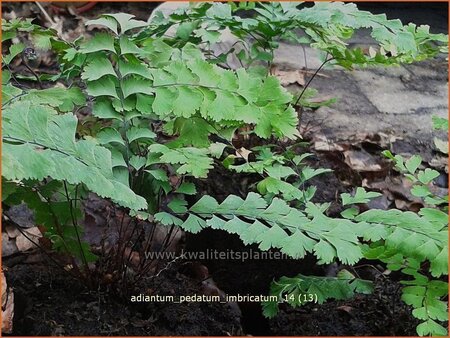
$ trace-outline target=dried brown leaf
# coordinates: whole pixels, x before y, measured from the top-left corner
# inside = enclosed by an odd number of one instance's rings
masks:
[[[293,84],[297,84],[301,86],[305,86],[305,79],[304,74],[302,71],[298,70],[292,70],[288,71],[284,70],[281,70],[276,67],[272,67],[271,72],[272,75],[276,76],[279,80],[282,86],[285,86]]]
[[[21,233],[20,235],[16,237],[16,245],[19,251],[22,252],[26,251],[35,247],[35,246],[30,240],[30,238],[33,242],[38,243],[39,239],[42,235],[38,227],[35,227],[24,230],[25,234],[25,235]]]

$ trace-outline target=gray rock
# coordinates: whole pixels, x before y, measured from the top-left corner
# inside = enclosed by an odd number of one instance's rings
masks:
[[[24,203],[21,204],[12,206],[9,210],[7,214],[10,219],[21,227],[24,228],[30,228],[35,226],[35,220],[33,211]]]

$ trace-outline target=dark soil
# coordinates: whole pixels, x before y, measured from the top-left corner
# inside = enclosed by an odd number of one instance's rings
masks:
[[[328,302],[321,305],[310,304],[298,309],[285,308],[273,319],[269,323],[271,331],[278,335],[300,335],[352,336],[413,336],[417,335],[415,327],[420,323],[411,316],[411,309],[400,300],[399,284],[388,279],[384,280],[381,278],[377,280],[375,293],[371,295],[359,295],[349,301],[338,301]]]
[[[206,336],[215,335],[220,336],[249,334],[258,336],[309,335],[342,336],[359,335],[392,336],[415,335],[416,320],[411,317],[411,309],[400,300],[399,284],[387,278],[377,277],[373,295],[361,295],[346,301],[330,301],[322,305],[310,304],[297,309],[281,305],[279,314],[272,320],[262,317],[260,303],[239,303],[243,319],[230,305],[214,302],[173,303],[169,302],[143,303],[132,303],[118,298],[108,292],[88,290],[79,282],[58,268],[39,264],[20,264],[7,270],[8,284],[13,286],[15,295],[14,336],[97,335],[113,336],[122,335],[136,336],[193,335]],[[327,271],[314,265],[312,256],[304,260],[216,261],[205,262],[218,286],[230,295],[265,295],[272,280],[283,275],[293,276],[298,273],[313,274],[322,274]],[[143,282],[135,293],[156,291],[161,295],[178,295],[205,294],[199,282],[177,272],[179,266],[174,266],[147,285]],[[228,248],[250,250],[242,247],[239,240],[221,232],[204,231],[202,237],[209,237],[212,243],[224,243]],[[223,250],[218,244],[217,249]],[[222,241],[216,241],[220,236]]]
[[[215,335],[221,336],[241,334],[240,322],[236,314],[228,305],[215,302],[193,302],[180,304],[168,302],[142,303],[133,303],[121,300],[106,292],[87,290],[82,284],[59,269],[41,265],[20,264],[8,269],[8,284],[13,286],[15,298],[14,336],[54,336],[58,335],[103,336],[145,336],[192,335],[196,336]],[[174,268],[165,271],[149,285],[140,284],[140,292],[148,292],[152,288],[157,288],[158,294],[174,296],[196,294],[201,294],[199,283],[179,273]]]

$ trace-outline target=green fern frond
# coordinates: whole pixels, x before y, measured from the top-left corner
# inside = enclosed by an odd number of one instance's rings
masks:
[[[283,2],[272,2],[268,3],[256,3],[254,10],[257,14],[251,18],[244,18],[233,13],[231,9],[234,5],[214,3],[203,3],[192,6],[182,13],[169,16],[168,20],[156,19],[150,22],[148,30],[155,33],[164,32],[171,26],[181,22],[187,26],[196,20],[203,19],[204,24],[199,27],[193,27],[190,41],[196,40],[208,43],[218,33],[226,27],[241,40],[250,37],[254,40],[250,52],[241,52],[245,56],[240,58],[250,63],[254,60],[265,61],[271,61],[273,57],[271,44],[276,44],[276,38],[281,36],[297,43],[308,43],[313,47],[327,52],[339,65],[349,68],[355,66],[378,65],[389,65],[422,60],[434,56],[440,52],[446,53],[448,49],[448,36],[444,34],[433,34],[429,32],[430,27],[426,25],[417,26],[413,24],[403,25],[401,21],[387,19],[385,14],[373,14],[369,12],[360,10],[353,3],[331,2],[317,2],[312,6],[297,8],[299,4],[287,4]],[[360,48],[349,48],[348,43],[356,29],[368,29],[376,43],[366,51]],[[295,31],[303,30],[304,34],[300,36]],[[223,16],[226,11],[229,15]]]
[[[58,115],[54,109],[41,105],[35,105],[27,100],[13,103],[5,108],[2,113],[2,136],[3,140],[2,163],[2,175],[8,180],[19,180],[34,179],[41,180],[48,177],[58,180],[63,180],[71,184],[84,184],[91,191],[103,197],[110,198],[120,205],[136,210],[146,208],[145,200],[133,192],[129,187],[118,181],[113,176],[110,152],[92,141],[75,139],[77,120],[75,116],[70,114]]]
[[[327,217],[319,207],[312,203],[306,203],[306,214],[290,207],[282,200],[275,197],[269,205],[259,194],[249,193],[246,199],[231,195],[220,204],[210,196],[205,196],[189,209],[189,213],[196,215],[181,225],[186,231],[197,232],[206,227],[210,227],[238,234],[245,244],[258,243],[261,250],[279,248],[282,252],[294,258],[303,258],[308,252],[312,253],[318,258],[320,263],[328,263],[338,259],[347,264],[354,264],[363,257],[360,238],[372,241],[384,240],[386,246],[406,255],[416,257],[422,261],[426,259],[431,261],[431,272],[435,277],[447,273],[446,266],[447,228],[440,225],[436,225],[413,213],[394,210],[370,210],[358,216],[353,220]]]
[[[434,222],[426,218],[430,217],[421,216],[412,212],[404,212],[397,210],[377,210],[373,209],[365,212],[355,217],[356,224],[355,229],[364,240],[377,241],[383,239],[387,249],[395,249],[396,253],[422,261],[427,260],[431,261],[430,270],[432,275],[438,277],[444,274],[448,274],[448,229],[447,222],[441,217]]]
[[[258,194],[250,192],[245,200],[233,195],[228,196],[221,204],[210,196],[205,196],[189,209],[190,214],[197,215],[180,225],[183,229],[193,232],[197,232],[206,227],[210,227],[238,234],[245,244],[258,243],[260,249],[265,250],[272,248],[278,248],[284,253],[294,258],[302,258],[309,252],[314,253],[319,259],[321,263],[328,263],[337,258],[347,264],[352,264],[358,261],[362,256],[358,239],[352,228],[352,222],[345,220],[332,220],[322,214],[306,215],[298,210],[288,206],[286,202],[275,197],[270,205]],[[309,208],[314,208],[313,204],[309,203]]]
[[[198,178],[205,178],[209,170],[213,168],[213,161],[209,154],[209,150],[206,148],[198,148],[190,147],[171,149],[164,145],[160,144],[154,144],[149,147],[149,151],[153,153],[154,156],[150,157],[147,165],[158,163],[174,164],[178,166],[176,170],[178,174],[189,174]]]
[[[278,302],[268,301],[262,303],[263,313],[266,317],[273,318],[278,312],[278,308],[279,304],[284,302],[295,308],[310,302],[321,304],[330,299],[342,300],[352,298],[356,293],[369,294],[372,292],[373,288],[372,282],[370,281],[357,278],[347,270],[341,270],[336,277],[307,276],[300,274],[294,278],[282,277],[277,281],[273,281],[270,288],[270,295],[278,297]]]
[[[423,336],[432,335],[443,336],[447,336],[448,332],[446,328],[438,322],[444,322],[448,321],[448,303],[442,299],[448,296],[448,283],[440,280],[430,280],[425,276],[414,270],[408,273],[414,276],[414,280],[402,281],[402,284],[408,285],[402,288],[402,300],[407,304],[413,307],[413,316],[422,321],[416,328],[418,335]]]
[[[204,119],[209,126],[207,132],[202,132],[202,139],[193,135],[190,143],[209,145],[208,136],[209,132],[218,133],[222,130],[248,124],[254,125],[254,131],[259,137],[267,138],[273,135],[280,137],[295,138],[299,136],[297,114],[289,104],[293,97],[283,88],[275,77],[253,77],[244,68],[236,71],[225,70],[204,60],[198,48],[191,44],[187,44],[181,49],[173,49],[167,56],[169,61],[156,69],[137,59],[149,56],[148,52],[138,49],[129,51],[134,57],[121,55],[117,71],[113,69],[111,62],[106,56],[92,55],[84,67],[82,78],[87,81],[87,93],[100,101],[94,108],[94,115],[102,117],[115,116],[105,99],[112,99],[114,111],[123,114],[124,109],[130,112],[131,116],[153,113],[163,120],[169,122],[175,119]],[[103,35],[97,35],[93,44],[89,41],[85,42],[83,52],[92,53],[102,50],[112,50],[112,42]],[[132,100],[134,104],[125,109],[123,100]],[[186,133],[182,133],[183,143],[189,144]],[[166,53],[157,50],[153,52],[158,60],[158,53]]]

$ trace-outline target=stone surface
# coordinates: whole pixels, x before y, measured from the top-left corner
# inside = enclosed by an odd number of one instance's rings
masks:
[[[306,67],[309,69],[317,69],[321,65],[323,61],[325,56],[323,52],[307,47],[302,48],[300,45],[294,45],[286,43],[281,42],[278,49],[274,53],[274,63],[277,64],[282,65],[288,68],[297,69],[301,69]],[[306,56],[306,63],[305,60],[305,54]]]
[[[433,77],[434,68],[431,64],[424,63],[421,69],[426,75],[415,74],[408,77],[408,80],[404,80],[404,78],[390,74],[391,67],[383,69],[371,70],[356,70],[351,73],[352,78],[355,80],[358,86],[364,94],[377,109],[380,113],[395,114],[418,115],[425,113],[440,114],[445,113],[447,106],[447,95],[448,91],[446,82]],[[425,126],[431,128],[430,120]],[[444,69],[441,65],[437,64],[436,67]],[[418,127],[423,126],[421,122]]]
[[[323,107],[310,114],[305,114],[305,121],[322,121],[320,126],[327,136],[343,139],[348,138],[356,132],[378,133],[376,132],[391,133],[403,137],[420,137],[423,141],[432,144],[432,140],[435,134],[432,129],[432,115],[446,117],[448,109],[448,89],[447,79],[440,76],[447,73],[446,61],[442,59],[418,63],[413,66],[421,71],[411,74],[406,68],[407,66],[355,70],[351,71],[335,70],[323,71],[329,78],[316,77],[310,85],[321,92],[338,98],[337,102],[330,107]]]
[[[27,228],[34,227],[35,225],[34,215],[32,210],[24,203],[20,204],[11,206],[8,211],[8,217],[14,222],[23,228]]]

